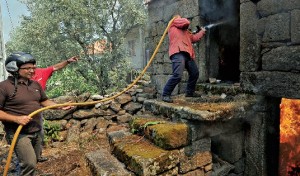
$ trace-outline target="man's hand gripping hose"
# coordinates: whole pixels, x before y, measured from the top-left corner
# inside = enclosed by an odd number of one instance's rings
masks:
[[[31,117],[32,117],[38,113],[39,113],[45,110],[52,109],[60,107],[71,106],[84,106],[91,105],[107,101],[111,100],[119,96],[127,91],[131,88],[140,80],[147,70],[151,64],[159,49],[164,39],[171,24],[176,17],[174,17],[169,21],[168,25],[165,30],[158,44],[149,61],[143,70],[137,78],[129,85],[122,91],[113,96],[97,101],[90,102],[74,103],[70,103],[58,104],[50,106],[45,107],[37,110],[28,115]],[[9,151],[5,167],[3,174],[3,176],[7,176],[12,157],[12,156],[17,139],[20,132],[23,126],[24,125],[19,125],[14,135]]]

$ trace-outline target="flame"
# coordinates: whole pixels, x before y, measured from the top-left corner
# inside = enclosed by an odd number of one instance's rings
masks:
[[[300,175],[300,119],[300,100],[296,99],[290,99],[282,98],[280,106],[280,162],[280,169],[279,171],[281,176],[289,175],[292,176],[296,176]]]

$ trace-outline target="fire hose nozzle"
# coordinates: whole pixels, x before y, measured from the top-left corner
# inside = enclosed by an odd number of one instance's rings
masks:
[[[200,32],[203,27],[206,31],[207,30],[215,26],[215,24],[208,24],[210,25],[203,26],[201,27],[197,25],[196,27],[197,29],[196,30],[192,32],[194,34],[199,32],[199,30]]]

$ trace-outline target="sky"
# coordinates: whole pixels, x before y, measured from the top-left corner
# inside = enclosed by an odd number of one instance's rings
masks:
[[[9,40],[10,36],[9,35],[11,30],[16,27],[19,26],[22,14],[23,15],[29,15],[29,13],[26,6],[18,1],[19,0],[1,0],[1,6],[2,20],[3,30],[2,28],[3,33],[4,43],[5,43]],[[12,23],[11,23],[8,11],[9,8],[9,10],[12,21]],[[8,4],[8,9],[7,6],[6,1]]]

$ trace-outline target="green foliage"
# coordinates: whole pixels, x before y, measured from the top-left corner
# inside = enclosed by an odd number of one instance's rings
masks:
[[[138,133],[138,130],[134,128],[132,128],[131,131],[131,133],[136,134]]]
[[[129,72],[129,66],[128,59],[124,45],[124,39],[131,30],[137,27],[144,25],[146,18],[146,10],[142,0],[55,0],[22,0],[28,7],[31,15],[23,18],[20,26],[12,34],[11,41],[6,44],[7,53],[15,51],[21,51],[30,52],[38,61],[38,66],[45,67],[59,62],[72,56],[76,55],[80,55],[80,62],[73,64],[73,69],[66,69],[62,72],[54,75],[48,87],[49,94],[52,96],[58,96],[70,90],[94,92],[96,89],[100,94],[104,94],[124,88],[126,76]],[[103,46],[99,47],[92,46],[97,42],[102,42]]]
[[[78,95],[87,92],[94,94],[98,93],[98,89],[95,85],[91,84],[88,84],[82,75],[76,74],[73,73],[77,73],[76,68],[70,67],[69,67],[62,70],[57,71],[58,73],[53,74],[53,76],[48,80],[47,85],[47,89],[46,94],[47,92],[48,97],[54,98],[60,96],[66,95],[68,93],[73,93],[74,95]],[[93,76],[92,73],[91,76]]]
[[[49,123],[49,121],[45,120],[44,121],[43,125],[44,131],[44,142],[47,144],[53,141],[58,141],[59,139],[59,132],[61,129],[59,124],[53,123]]]

